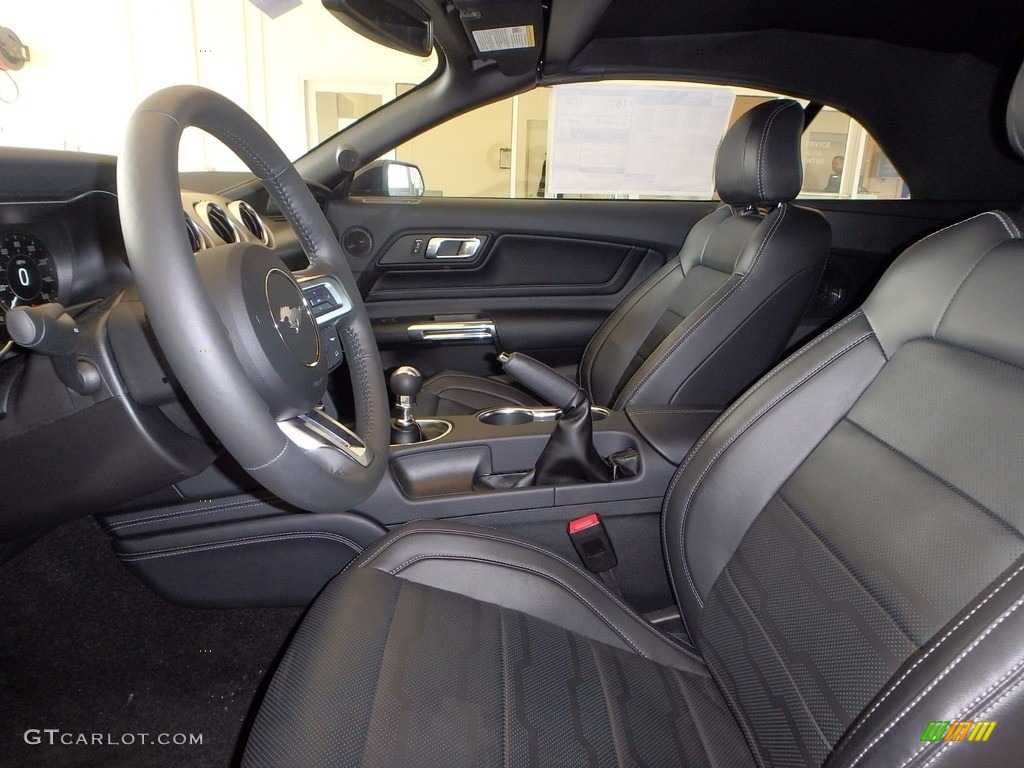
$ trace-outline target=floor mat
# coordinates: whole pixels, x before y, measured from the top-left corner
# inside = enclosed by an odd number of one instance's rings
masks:
[[[164,601],[135,579],[113,556],[106,535],[88,518],[53,531],[0,568],[0,766],[129,766],[142,768],[186,765],[198,768],[233,765],[238,758],[236,746],[258,689],[299,616],[298,609],[188,609]]]

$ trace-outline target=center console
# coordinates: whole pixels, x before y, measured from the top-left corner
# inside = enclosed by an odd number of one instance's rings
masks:
[[[418,519],[455,520],[509,529],[576,558],[565,532],[568,520],[595,512],[600,512],[620,554],[619,581],[625,591],[633,589],[642,610],[645,590],[667,590],[658,542],[662,499],[679,462],[718,414],[714,411],[666,407],[592,411],[594,447],[602,458],[625,451],[635,453],[634,474],[605,482],[578,482],[570,484],[521,484],[547,446],[561,414],[558,408],[495,408],[475,414],[439,417],[416,441],[392,445],[388,472],[373,495],[351,512],[315,514],[295,509],[224,470],[213,469],[174,486],[174,501],[144,500],[100,519],[122,561],[157,593],[179,603],[209,606],[304,605],[359,552],[393,527]]]

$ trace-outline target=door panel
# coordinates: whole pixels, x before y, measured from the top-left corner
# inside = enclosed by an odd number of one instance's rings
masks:
[[[498,350],[525,351],[553,365],[575,364],[599,324],[637,285],[675,255],[693,223],[717,207],[713,202],[444,199],[426,197],[413,200],[356,199],[333,200],[327,212],[343,243],[352,226],[362,228],[373,243],[362,256],[351,257],[386,366],[413,364],[426,375],[453,368],[486,375],[498,372],[495,360]],[[450,341],[424,340],[409,327],[439,321],[455,325],[486,320],[494,325],[492,337]],[[442,259],[428,253],[431,241],[480,242],[471,256],[461,258],[454,244]]]

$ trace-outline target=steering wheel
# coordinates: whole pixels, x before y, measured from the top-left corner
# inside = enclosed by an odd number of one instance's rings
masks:
[[[242,109],[217,93],[194,86],[176,86],[155,93],[139,106],[130,120],[125,148],[117,167],[119,213],[129,262],[157,341],[180,385],[216,437],[250,475],[279,497],[309,512],[347,511],[369,496],[380,482],[388,460],[389,429],[387,396],[381,363],[370,323],[350,268],[321,209],[291,163],[269,135]],[[294,275],[271,250],[259,243],[234,243],[206,249],[196,258],[185,231],[178,175],[178,146],[184,128],[193,126],[208,132],[237,154],[264,185],[295,231],[311,266]],[[318,408],[326,388],[328,367],[315,319],[300,286],[310,282],[327,287],[343,312],[337,323],[355,393],[356,431],[351,431]]]

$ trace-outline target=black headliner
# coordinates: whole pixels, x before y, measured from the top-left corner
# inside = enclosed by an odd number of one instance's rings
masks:
[[[624,77],[660,77],[748,85],[830,104],[854,116],[875,136],[910,186],[915,199],[1024,199],[1024,163],[1012,153],[1006,138],[1004,115],[1009,91],[1024,52],[1024,3],[909,0],[897,3],[841,2],[837,0],[781,0],[769,3],[746,0],[709,0],[699,3],[670,0],[611,0],[586,45],[566,62],[545,61],[546,81]],[[554,7],[575,5],[578,0],[554,0]],[[564,14],[559,25],[567,28]]]
[[[877,41],[924,50],[951,53],[966,53],[996,64],[1014,63],[1023,55],[1024,5],[1020,0],[984,0],[972,2],[953,0],[899,0],[895,2],[844,2],[840,0],[739,0],[692,2],[676,0],[612,0],[593,37],[616,38],[700,35],[771,30],[785,30]]]

